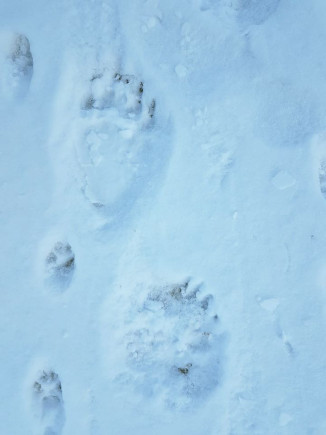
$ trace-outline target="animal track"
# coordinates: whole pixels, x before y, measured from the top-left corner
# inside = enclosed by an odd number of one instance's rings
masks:
[[[319,176],[320,190],[325,199],[326,197],[326,160],[322,160],[319,167]]]
[[[265,1],[257,0],[231,0],[230,5],[237,13],[239,21],[245,24],[250,25],[258,25],[264,23],[277,9],[279,5],[280,0],[263,0]]]
[[[201,11],[211,11],[214,13],[220,13],[220,8],[224,7],[234,12],[235,16],[239,23],[246,26],[251,25],[258,25],[264,23],[278,8],[280,0],[226,0],[222,1],[210,0],[200,0],[199,5]]]
[[[96,109],[101,110],[108,109],[112,107],[118,108],[121,114],[127,117],[131,118],[142,111],[142,100],[144,89],[143,81],[137,80],[136,76],[116,73],[113,76],[108,70],[101,73],[95,73],[90,80],[90,91],[81,107],[86,110]],[[155,102],[153,99],[148,108],[148,113],[150,117],[154,116]]]
[[[3,77],[3,93],[8,95],[10,97],[24,97],[28,91],[33,73],[33,58],[30,47],[30,43],[27,37],[22,34],[15,34],[12,38],[4,66]]]
[[[209,305],[209,301],[213,296],[207,296],[200,301],[197,299],[197,295],[200,290],[200,286],[193,288],[189,291],[189,281],[178,285],[170,287],[156,288],[151,291],[148,296],[146,305],[150,304],[154,302],[161,304],[161,308],[169,313],[174,312],[179,310],[186,305],[191,305],[195,304],[199,308],[205,311],[207,310]]]
[[[47,278],[50,284],[54,285],[63,289],[67,287],[70,283],[72,279],[75,267],[75,256],[69,243],[57,242],[54,246],[50,253],[46,256],[46,272]]]
[[[127,386],[134,385],[137,392],[145,396],[155,397],[163,400],[166,406],[173,408],[185,408],[205,399],[221,382],[222,374],[223,353],[225,337],[219,330],[220,326],[218,316],[211,311],[212,296],[199,297],[202,287],[190,285],[189,281],[180,284],[151,288],[146,296],[141,296],[138,288],[134,289],[137,294],[138,303],[131,301],[128,313],[123,316],[112,327],[111,337],[107,337],[110,347],[110,355],[118,354],[122,360],[115,360],[112,365],[113,377],[119,384]]]
[[[143,188],[149,185],[148,180],[157,174],[168,146],[161,147],[157,146],[163,136],[154,127],[154,121],[156,109],[156,100],[147,97],[144,82],[131,75],[112,72],[107,68],[93,74],[88,83],[89,88],[82,102],[81,109],[82,120],[77,129],[82,132],[76,148],[81,171],[82,190],[87,200],[96,207],[109,208],[121,211],[122,207],[128,210]]]
[[[64,426],[65,418],[61,382],[57,373],[52,370],[43,370],[38,376],[33,385],[33,400],[34,414],[38,421],[38,427],[40,427],[42,435],[60,435]]]

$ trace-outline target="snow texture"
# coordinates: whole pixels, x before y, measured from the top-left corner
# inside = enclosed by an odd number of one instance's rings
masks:
[[[326,291],[326,57],[326,3],[321,0],[145,0],[59,0],[55,2],[0,0],[0,352],[0,435],[218,435],[325,435],[326,363],[325,345]]]

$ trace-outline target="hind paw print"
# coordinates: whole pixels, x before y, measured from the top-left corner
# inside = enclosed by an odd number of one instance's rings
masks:
[[[81,111],[83,126],[78,125],[78,131],[82,131],[80,140],[76,145],[77,155],[81,171],[82,192],[88,201],[97,208],[111,207],[113,204],[117,205],[120,199],[122,206],[130,209],[127,201],[133,202],[141,190],[145,187],[154,167],[160,158],[159,148],[154,146],[161,140],[155,134],[154,121],[156,106],[156,100],[147,98],[143,81],[132,75],[117,73],[105,69],[99,72],[94,73],[88,83],[89,88],[82,102]],[[128,200],[122,200],[128,196]]]
[[[112,330],[112,336],[107,338],[112,346],[110,354],[117,348],[121,350],[116,354],[124,355],[125,361],[114,361],[113,380],[123,387],[126,379],[127,386],[134,385],[137,392],[144,396],[156,397],[164,402],[166,406],[173,408],[186,408],[195,404],[199,400],[204,400],[222,382],[222,371],[225,334],[220,332],[220,325],[218,317],[212,310],[213,297],[209,294],[201,297],[202,285],[196,286],[188,280],[179,284],[152,288],[144,298],[139,297],[137,303],[130,307],[128,323],[122,317]],[[123,332],[127,326],[129,330],[127,334]],[[131,328],[132,324],[136,324],[138,328]],[[133,289],[140,295],[139,289]]]

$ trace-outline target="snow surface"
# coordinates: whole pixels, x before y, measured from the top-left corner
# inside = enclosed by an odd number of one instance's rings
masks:
[[[321,0],[137,0],[59,0],[52,2],[33,0],[1,0],[0,5],[0,223],[1,233],[0,314],[0,435],[150,435],[299,435],[326,435],[326,323],[326,56],[326,3]]]

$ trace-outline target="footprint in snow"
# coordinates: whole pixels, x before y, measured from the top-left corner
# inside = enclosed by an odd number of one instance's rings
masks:
[[[218,317],[212,309],[213,297],[207,294],[200,297],[202,286],[194,286],[188,281],[179,284],[153,287],[137,286],[125,301],[121,301],[121,292],[118,292],[117,301],[110,300],[110,307],[116,303],[114,325],[108,327],[109,335],[105,341],[106,353],[110,355],[112,360],[108,365],[113,381],[118,383],[119,388],[128,388],[132,385],[141,396],[159,399],[169,408],[184,409],[191,407],[205,400],[218,386],[222,381],[223,357],[225,342],[225,334],[221,331]],[[138,295],[135,300],[132,295]],[[111,322],[107,318],[104,322]]]
[[[272,14],[276,12],[280,2],[280,0],[236,0],[234,1],[230,2],[230,7],[236,11],[237,17],[240,23],[247,25],[258,25],[264,23]]]
[[[1,76],[2,82],[2,93],[7,97],[11,99],[19,98],[23,98],[28,92],[33,73],[33,58],[28,38],[22,34],[15,34],[7,38],[7,53],[5,57]]]
[[[325,199],[326,199],[326,160],[322,160],[319,167],[319,178],[320,190]]]
[[[227,0],[224,2],[213,0],[200,0],[199,7],[201,11],[210,11],[214,13],[219,13],[221,7],[225,7],[235,13],[235,16],[240,25],[258,25],[264,23],[278,8],[280,0]]]
[[[164,167],[169,147],[168,129],[162,130],[160,123],[156,123],[156,101],[147,95],[145,83],[133,75],[123,74],[107,68],[93,73],[88,82],[88,88],[84,96],[81,106],[81,118],[77,127],[80,139],[76,142],[76,150],[81,176],[81,186],[84,196],[92,205],[105,211],[116,211],[121,217],[121,212],[128,211],[144,189],[152,189],[156,179]]]
[[[59,241],[54,245],[52,249],[49,253],[46,258],[45,264],[46,274],[46,280],[49,285],[57,289],[62,290],[66,289],[69,285],[72,279],[74,273],[75,267],[75,255],[69,243]]]
[[[41,435],[61,435],[65,420],[65,416],[61,382],[57,373],[52,370],[44,370],[40,371],[32,387],[32,402],[34,414],[38,429],[38,433]]]

